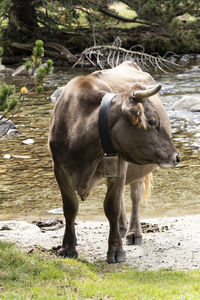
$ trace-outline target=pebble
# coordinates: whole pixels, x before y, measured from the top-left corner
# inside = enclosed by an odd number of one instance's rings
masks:
[[[9,129],[7,133],[7,135],[11,136],[12,135],[18,134],[20,132],[15,128],[11,129]]]
[[[25,140],[21,143],[28,145],[33,144],[35,143],[33,139],[31,138]]]
[[[3,157],[7,159],[10,159],[12,156],[9,154],[5,154]]]
[[[6,224],[4,225],[0,228],[0,230],[13,230]]]
[[[62,87],[58,87],[53,93],[50,97],[50,98],[53,103],[57,103],[56,102],[62,92],[64,88],[64,86],[60,86]]]

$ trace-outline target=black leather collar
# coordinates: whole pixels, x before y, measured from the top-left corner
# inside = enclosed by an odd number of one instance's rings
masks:
[[[113,146],[111,137],[110,133],[109,124],[109,118],[110,106],[112,102],[112,99],[118,94],[110,93],[106,93],[103,97],[101,103],[99,113],[98,125],[99,133],[100,138],[103,150],[106,155],[117,155],[117,153]]]

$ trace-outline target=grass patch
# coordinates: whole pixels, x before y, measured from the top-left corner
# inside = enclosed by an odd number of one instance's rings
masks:
[[[129,267],[125,267],[122,265],[109,265],[104,262],[100,262],[92,264],[82,260],[66,259],[56,258],[48,254],[42,253],[26,254],[11,244],[0,241],[0,299],[21,299],[68,299],[121,299],[183,299],[200,299],[200,270],[190,271],[186,272],[180,271],[165,270],[155,271],[136,271]]]
[[[128,6],[123,3],[119,2],[115,2],[109,6],[111,7],[109,8],[113,9],[121,16],[132,19],[133,18],[137,16],[137,15],[135,11],[130,9]],[[117,23],[116,27],[121,28],[130,28],[139,26],[139,24],[135,23],[125,22],[121,22],[121,21]]]

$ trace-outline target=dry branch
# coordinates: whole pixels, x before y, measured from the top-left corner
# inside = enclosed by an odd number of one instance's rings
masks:
[[[129,50],[121,47],[121,42],[119,38],[116,38],[115,42],[111,45],[104,45],[94,46],[86,49],[82,52],[80,57],[77,61],[73,66],[74,68],[77,64],[80,65],[85,65],[85,61],[90,62],[90,64],[96,67],[100,67],[102,70],[106,67],[110,67],[112,68],[118,65],[122,62],[126,60],[130,60],[135,62],[143,69],[147,69],[152,68],[157,71],[159,70],[165,73],[173,67],[178,67],[177,64],[169,60],[164,57],[162,57],[158,54],[152,54],[152,55],[145,53],[141,46],[136,46],[141,48],[141,51],[135,51],[133,47]]]

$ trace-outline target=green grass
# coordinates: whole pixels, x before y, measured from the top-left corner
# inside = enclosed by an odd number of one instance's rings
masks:
[[[125,267],[121,265],[109,265],[104,262],[100,262],[92,264],[82,260],[66,259],[57,258],[47,253],[26,254],[10,243],[0,242],[0,299],[13,299],[17,300],[28,299],[68,299],[143,299],[179,299],[183,300],[200,299],[200,270],[184,272],[182,271],[162,270],[158,271],[136,271],[129,267]]]
[[[119,15],[124,17],[127,18],[131,18],[129,19],[136,17],[136,12],[128,8],[128,6],[123,3],[119,2],[114,2],[111,6],[110,4],[110,8],[115,10]],[[118,22],[118,25],[117,23],[116,27],[123,28],[129,28],[138,26],[140,25],[136,23],[122,22]]]

